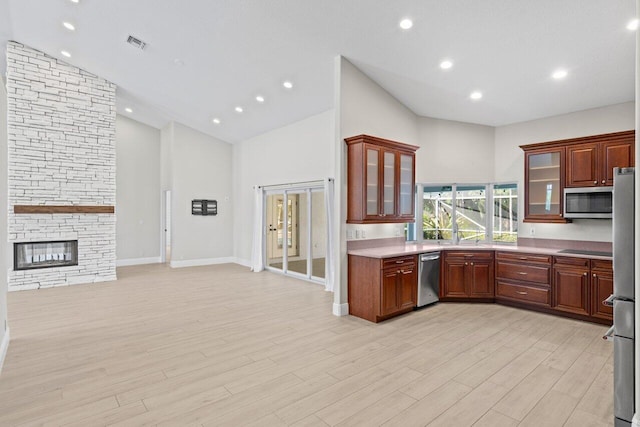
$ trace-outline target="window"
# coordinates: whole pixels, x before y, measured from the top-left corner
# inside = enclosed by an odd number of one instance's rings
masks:
[[[517,196],[517,184],[497,184],[493,186],[493,241],[500,242],[517,242],[517,225],[518,227],[517,212],[518,205]]]
[[[507,184],[482,184],[466,185],[462,184],[442,185],[418,185],[418,197],[422,199],[422,203],[417,203],[417,209],[422,209],[418,216],[416,224],[420,224],[420,215],[422,219],[422,235],[414,235],[412,229],[408,226],[406,235],[408,240],[430,240],[466,243],[490,243],[494,242],[515,243],[517,239],[517,183]]]

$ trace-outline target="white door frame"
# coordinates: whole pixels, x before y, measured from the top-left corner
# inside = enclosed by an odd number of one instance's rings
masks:
[[[268,244],[268,238],[263,239],[263,245],[262,250],[265,270],[298,278],[315,283],[324,284],[326,279],[315,276],[312,276],[312,242],[311,235],[312,231],[311,200],[311,192],[314,190],[320,190],[324,191],[324,181],[312,182],[279,186],[276,188],[264,190],[263,205],[264,230],[265,236],[268,232],[267,211],[266,200],[269,195],[284,194],[284,205],[286,208],[288,201],[288,194],[307,194],[307,218],[303,219],[308,221],[307,234],[307,275],[288,270],[288,251],[283,251],[283,256],[282,269],[269,266],[266,249]],[[283,228],[285,230],[283,243],[286,243],[286,235],[288,216],[285,211]],[[325,260],[327,256],[327,249],[325,246]]]

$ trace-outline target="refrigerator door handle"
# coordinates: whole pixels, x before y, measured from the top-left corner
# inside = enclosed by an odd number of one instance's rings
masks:
[[[611,326],[603,336],[602,338],[607,341],[611,341],[615,338],[613,338],[614,330],[614,326]]]
[[[612,293],[608,298],[602,301],[602,304],[605,306],[609,307],[613,307],[613,303],[616,298]]]

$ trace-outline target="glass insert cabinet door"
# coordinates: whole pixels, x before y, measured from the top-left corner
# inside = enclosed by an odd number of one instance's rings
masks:
[[[395,157],[396,159],[395,153],[384,151],[384,156],[383,193],[383,215],[395,215]]]
[[[395,152],[385,150],[381,149],[368,147],[366,151],[366,216],[374,218],[389,216],[395,216],[397,203],[396,184],[396,167],[397,157]]]
[[[414,166],[414,157],[410,155],[400,154],[400,191],[400,197],[399,214],[402,216],[410,216],[414,214],[413,204],[414,190],[414,174],[413,170]]]
[[[564,150],[561,148],[554,150],[548,150],[537,152],[526,152],[526,192],[527,196],[526,205],[525,219],[561,218],[562,214],[562,185]]]
[[[379,205],[378,201],[379,193],[378,179],[379,165],[379,150],[375,149],[367,149],[366,162],[366,216],[377,216],[379,213]]]

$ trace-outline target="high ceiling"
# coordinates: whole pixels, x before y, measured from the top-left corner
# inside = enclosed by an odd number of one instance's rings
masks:
[[[165,0],[57,0],[0,0],[0,44],[13,39],[108,79],[118,85],[118,112],[159,128],[173,119],[231,144],[334,107],[334,59],[341,54],[418,115],[496,126],[634,100],[635,33],[625,28],[636,13],[634,0]],[[125,42],[130,34],[148,43],[142,51]],[[550,74],[559,67],[568,70],[567,78],[555,81]],[[406,16],[414,21],[413,29],[403,31],[398,24]],[[453,62],[453,68],[443,71],[438,65],[445,57]],[[481,90],[484,98],[473,102],[468,96],[473,90]],[[281,84],[288,79],[295,86],[288,91]],[[63,27],[63,22],[73,23],[75,32]],[[262,105],[255,100],[257,94],[266,98]],[[244,113],[234,112],[235,106],[243,106]],[[60,54],[63,49],[72,55],[67,59]]]

